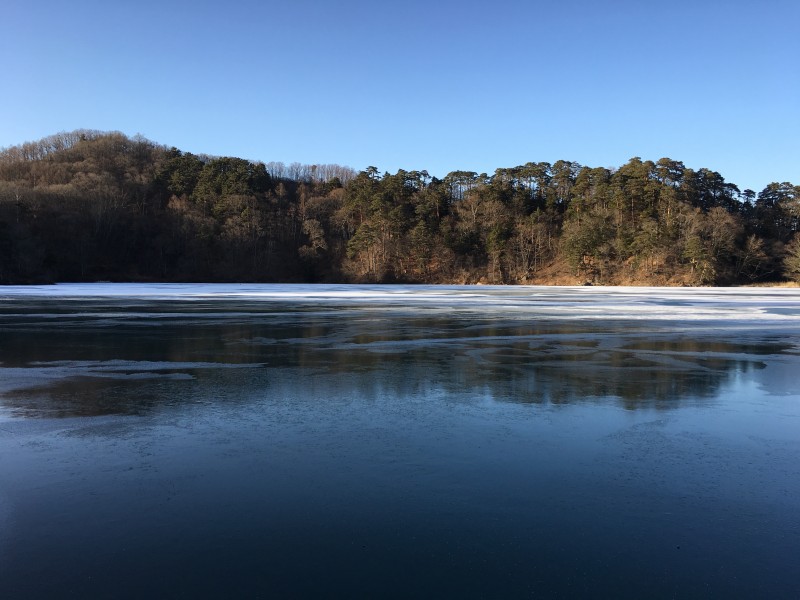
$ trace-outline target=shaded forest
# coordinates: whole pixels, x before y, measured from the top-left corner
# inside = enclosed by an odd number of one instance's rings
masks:
[[[616,169],[594,168],[563,160],[496,169],[493,175],[457,170],[440,179],[420,170],[380,174],[373,166],[360,172],[338,165],[311,165],[253,162],[239,158],[196,155],[121,134],[83,130],[60,134],[0,151],[0,284],[77,281],[408,282],[412,283],[725,285],[800,279],[800,186],[774,182],[759,192],[740,189],[712,170],[687,168],[683,163],[665,157],[655,162],[634,158]]]

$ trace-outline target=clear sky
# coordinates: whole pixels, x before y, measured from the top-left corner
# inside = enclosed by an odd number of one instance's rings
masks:
[[[759,191],[770,181],[800,182],[800,8],[799,0],[674,0],[670,2],[615,0],[524,1],[520,0],[289,1],[5,0],[0,18],[0,147],[80,128],[120,131],[192,152],[235,156],[268,162],[337,163],[361,169],[373,164],[381,171],[424,169],[440,177],[455,169],[492,173],[496,168],[541,161],[572,160],[591,166],[617,167],[633,156],[654,160],[666,156],[692,167],[717,170],[730,182]]]

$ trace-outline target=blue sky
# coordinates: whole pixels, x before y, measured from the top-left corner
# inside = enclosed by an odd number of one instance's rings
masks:
[[[561,2],[412,0],[396,3],[349,1],[114,1],[6,1],[0,21],[0,53],[3,70],[0,103],[0,147],[79,128],[117,130],[188,151],[268,161],[345,164],[360,169],[373,165],[382,171],[425,169],[438,177],[457,169],[487,172],[532,161],[573,160],[585,165],[615,167],[635,156],[655,160],[664,156],[720,172],[729,182],[758,191],[771,181],[800,181],[800,3],[795,0],[656,2],[566,0]]]

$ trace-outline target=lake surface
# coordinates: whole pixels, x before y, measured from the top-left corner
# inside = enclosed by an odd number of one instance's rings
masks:
[[[800,541],[800,289],[729,289],[98,284],[0,288],[0,598],[285,597],[800,598]]]

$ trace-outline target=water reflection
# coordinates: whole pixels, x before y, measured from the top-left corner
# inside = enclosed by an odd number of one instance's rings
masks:
[[[765,368],[765,360],[794,350],[782,337],[769,338],[758,332],[737,332],[737,339],[720,340],[718,333],[678,331],[642,321],[635,324],[543,321],[524,317],[437,314],[432,316],[355,307],[322,306],[298,311],[295,306],[270,304],[268,312],[254,310],[254,305],[238,303],[235,311],[220,311],[229,305],[154,303],[145,306],[127,306],[133,313],[123,313],[120,306],[73,304],[69,308],[37,307],[2,319],[0,402],[7,410],[27,416],[77,416],[146,413],[160,406],[224,395],[245,403],[269,393],[277,371],[296,370],[299,374],[294,384],[301,391],[313,377],[327,385],[345,375],[358,392],[375,388],[396,396],[408,393],[408,387],[434,382],[445,394],[478,393],[495,401],[555,405],[583,402],[618,402],[627,409],[649,408],[666,409],[711,401],[726,382]]]

